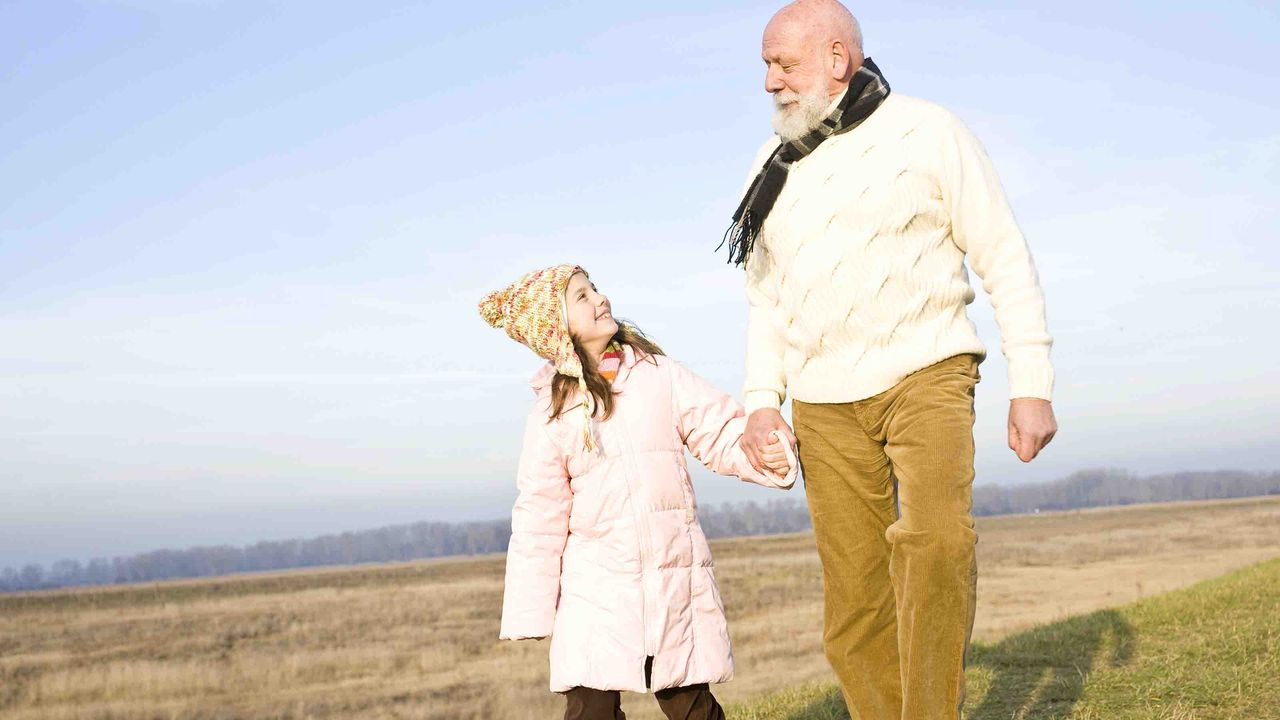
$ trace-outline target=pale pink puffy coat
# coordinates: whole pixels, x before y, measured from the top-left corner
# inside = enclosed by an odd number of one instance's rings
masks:
[[[788,488],[794,483],[798,465],[787,446],[791,471],[784,480],[752,469],[739,444],[747,420],[739,403],[666,356],[638,360],[630,347],[626,346],[614,389],[619,393],[611,418],[590,423],[597,450],[588,453],[583,440],[584,413],[577,407],[548,424],[553,366],[547,365],[531,380],[538,398],[528,419],[518,473],[519,495],[513,510],[513,530],[508,551],[500,638],[512,640],[550,636],[550,690],[563,692],[576,686],[646,693],[644,670],[646,656],[653,656],[651,690],[727,681],[733,677],[733,662],[724,609],[715,581],[711,551],[697,519],[695,498],[685,462],[684,447],[714,471],[771,487]]]

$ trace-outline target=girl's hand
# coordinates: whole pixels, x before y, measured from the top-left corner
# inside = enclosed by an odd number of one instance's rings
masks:
[[[783,478],[789,473],[790,468],[782,442],[777,433],[771,433],[772,442],[764,446],[760,454],[765,468],[777,477]]]
[[[796,438],[778,410],[774,408],[760,408],[750,414],[742,440],[742,446],[752,467],[761,472],[766,472],[763,454],[765,448],[778,440],[774,433],[781,436],[795,448]]]

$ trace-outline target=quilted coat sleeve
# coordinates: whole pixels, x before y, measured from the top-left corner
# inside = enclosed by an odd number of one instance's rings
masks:
[[[789,444],[784,442],[790,470],[784,479],[767,472],[761,473],[752,467],[740,445],[747,419],[744,409],[738,402],[677,362],[670,361],[673,398],[680,436],[692,454],[711,470],[719,474],[737,476],[746,481],[773,488],[789,488],[794,484],[798,471],[798,464]]]
[[[517,640],[547,637],[551,634],[560,592],[561,557],[567,540],[572,494],[564,459],[549,434],[545,414],[534,412],[527,422],[517,477],[519,493],[512,512],[512,533],[508,549],[502,614],[499,639]]]

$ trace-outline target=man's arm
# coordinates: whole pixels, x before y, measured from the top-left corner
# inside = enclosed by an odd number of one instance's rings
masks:
[[[766,449],[773,441],[772,433],[776,431],[794,447],[796,439],[779,410],[786,393],[786,379],[784,366],[785,340],[780,332],[777,315],[780,311],[777,288],[778,280],[772,260],[763,244],[758,242],[746,264],[746,291],[749,307],[745,371],[744,406],[749,418],[741,444],[751,464],[758,471],[764,472],[772,457]],[[772,154],[779,141],[773,137],[758,150],[741,192],[745,193],[763,164]]]
[[[775,296],[771,297],[752,283],[749,260],[748,295],[749,304],[748,337],[746,356],[746,383],[744,388],[745,406],[748,418],[741,445],[753,467],[760,471],[764,470],[769,461],[764,450],[772,441],[773,433],[777,430],[793,448],[796,442],[795,436],[783,418],[779,409],[786,392],[786,378],[783,364],[785,342],[772,315],[777,312]]]
[[[784,365],[785,343],[774,317],[778,313],[776,296],[763,290],[749,275],[747,289],[749,307],[744,394],[744,406],[748,414],[760,409],[779,409],[786,393],[786,379]]]
[[[1007,360],[1010,386],[1009,445],[1025,463],[1031,461],[1058,430],[1051,406],[1054,372],[1050,359],[1052,339],[1047,330],[1044,296],[1029,248],[1017,224],[993,165],[979,141],[959,120],[951,117],[943,151],[943,193],[950,213],[954,242],[964,251],[990,298],[1001,333],[1001,349]]]

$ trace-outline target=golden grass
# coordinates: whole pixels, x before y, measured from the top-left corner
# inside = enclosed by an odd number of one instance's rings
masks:
[[[552,718],[562,712],[562,698],[547,691],[547,642],[497,642],[504,558],[487,557],[239,576],[229,578],[0,596],[0,717],[16,719],[289,718]],[[979,520],[980,603],[975,638],[991,642],[1028,627],[1156,594],[1280,555],[1280,497],[1208,503],[1159,505]],[[725,702],[742,702],[792,687],[832,680],[820,648],[821,576],[810,534],[714,541],[718,572],[734,642],[738,679],[715,690]],[[626,695],[623,703],[630,718],[660,718],[650,697]]]

